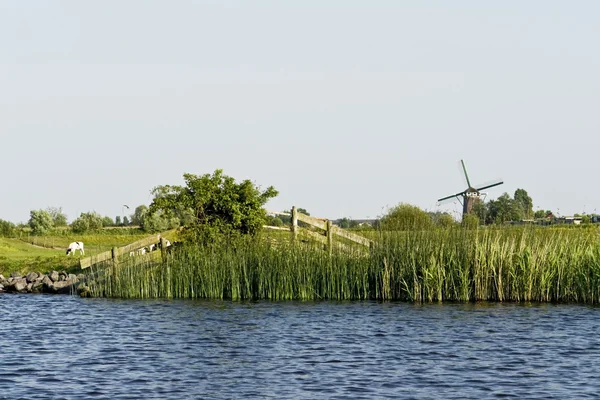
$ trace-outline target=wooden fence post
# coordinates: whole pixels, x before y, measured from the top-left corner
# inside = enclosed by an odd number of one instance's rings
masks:
[[[292,240],[296,241],[298,234],[298,216],[296,206],[293,206],[291,212],[292,216],[291,220],[292,226],[291,224]]]
[[[117,247],[113,247],[112,250],[112,261],[114,266],[117,266],[118,264],[118,249]]]
[[[112,276],[114,280],[114,282],[116,282],[118,278],[117,270],[118,262],[118,248],[113,246],[112,251],[112,267],[111,265],[112,272]]]
[[[161,256],[163,264],[166,263],[167,247],[165,238],[161,237],[160,240]]]
[[[331,254],[333,249],[333,233],[332,222],[328,219],[326,225],[327,247],[330,254]]]

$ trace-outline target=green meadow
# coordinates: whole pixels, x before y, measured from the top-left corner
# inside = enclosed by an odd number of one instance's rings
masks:
[[[78,260],[81,256],[79,252],[75,255],[66,256],[66,249],[71,242],[80,241],[84,243],[85,256],[93,255],[117,247],[122,246],[148,236],[148,233],[137,229],[107,229],[93,234],[75,234],[69,230],[56,231],[47,235],[35,236],[22,231],[16,238],[6,238],[0,237],[0,274],[7,276],[14,272],[25,273],[33,271],[43,273],[53,270],[63,270],[76,271]]]

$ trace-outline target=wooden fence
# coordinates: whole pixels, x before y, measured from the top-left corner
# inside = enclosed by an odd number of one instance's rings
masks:
[[[272,229],[290,231],[293,240],[297,240],[299,236],[305,236],[320,242],[324,244],[331,253],[334,245],[333,239],[335,235],[343,238],[349,241],[365,246],[369,248],[373,246],[373,241],[333,225],[332,221],[325,219],[312,217],[298,212],[295,206],[292,206],[291,213],[267,211],[270,214],[291,216],[291,225],[288,227],[283,227],[265,226],[265,228]],[[166,239],[159,234],[145,238],[121,247],[114,247],[110,250],[88,257],[80,258],[80,268],[84,269],[92,266],[98,263],[110,261],[114,264],[118,264],[119,256],[128,255],[132,252],[136,252],[140,249],[154,245],[159,246],[163,260],[166,258]],[[299,221],[307,224],[320,230],[320,232],[302,228],[298,223]],[[341,243],[335,244],[342,248],[348,247]]]
[[[140,249],[154,245],[158,246],[160,248],[163,262],[166,256],[166,239],[159,234],[148,237],[121,247],[114,247],[110,250],[88,257],[80,259],[80,268],[83,269],[88,268],[98,263],[109,261],[113,261],[113,264],[118,264],[119,256],[128,255],[132,252],[136,252]]]
[[[271,229],[286,230],[290,231],[293,240],[297,240],[299,235],[305,235],[326,245],[330,252],[333,248],[334,235],[336,235],[358,244],[372,248],[373,241],[361,236],[345,230],[332,224],[332,221],[322,218],[316,218],[298,212],[294,205],[291,210],[292,213],[268,211],[269,214],[282,215],[291,216],[291,222],[290,227],[275,227],[265,226],[265,228]],[[318,229],[322,232],[317,232],[303,228],[298,225],[298,220]],[[342,243],[338,243],[338,246],[345,247]]]

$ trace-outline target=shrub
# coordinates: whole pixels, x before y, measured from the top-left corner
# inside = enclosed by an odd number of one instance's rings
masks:
[[[0,218],[0,236],[6,237],[10,237],[14,236],[15,230],[15,224],[12,223],[8,221],[2,220]]]
[[[110,226],[114,226],[115,224],[113,220],[108,216],[104,216],[106,217],[103,217],[102,223],[104,227]]]
[[[149,232],[160,232],[175,228],[179,226],[179,218],[174,216],[170,217],[159,211],[151,214],[145,214],[141,225],[143,230]]]
[[[83,233],[89,231],[98,230],[103,227],[103,217],[95,212],[89,212],[87,213],[82,213],[71,225],[72,230],[77,233]]]
[[[46,210],[50,215],[52,219],[54,228],[55,227],[60,227],[67,226],[67,215],[62,212],[62,208],[60,207],[48,207]]]
[[[406,203],[402,203],[389,210],[387,214],[382,217],[380,222],[382,230],[393,231],[419,230],[430,229],[433,225],[433,221],[429,214],[423,210],[415,206]]]
[[[270,226],[274,226],[279,227],[284,225],[282,219],[277,216],[268,216],[267,219],[266,225]]]
[[[30,218],[28,223],[32,230],[34,234],[39,235],[43,234],[47,232],[53,228],[53,222],[51,214],[45,210],[30,210]]]
[[[216,170],[212,175],[208,174],[200,176],[189,174],[184,174],[185,186],[159,186],[153,189],[154,198],[149,211],[150,215],[160,212],[167,218],[179,217],[187,212],[190,219],[189,223],[185,226],[185,236],[195,241],[202,241],[206,243],[215,243],[216,236],[225,235],[249,234],[253,235],[261,230],[266,221],[266,213],[263,207],[269,199],[277,195],[277,191],[272,186],[262,191],[248,179],[238,183],[231,177],[224,175],[222,170]]]

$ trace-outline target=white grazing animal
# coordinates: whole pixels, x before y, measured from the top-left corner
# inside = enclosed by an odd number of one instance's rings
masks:
[[[70,255],[71,253],[75,254],[75,250],[79,250],[82,255],[84,254],[84,246],[83,242],[72,242],[72,244],[71,242],[66,250],[66,255]]]

